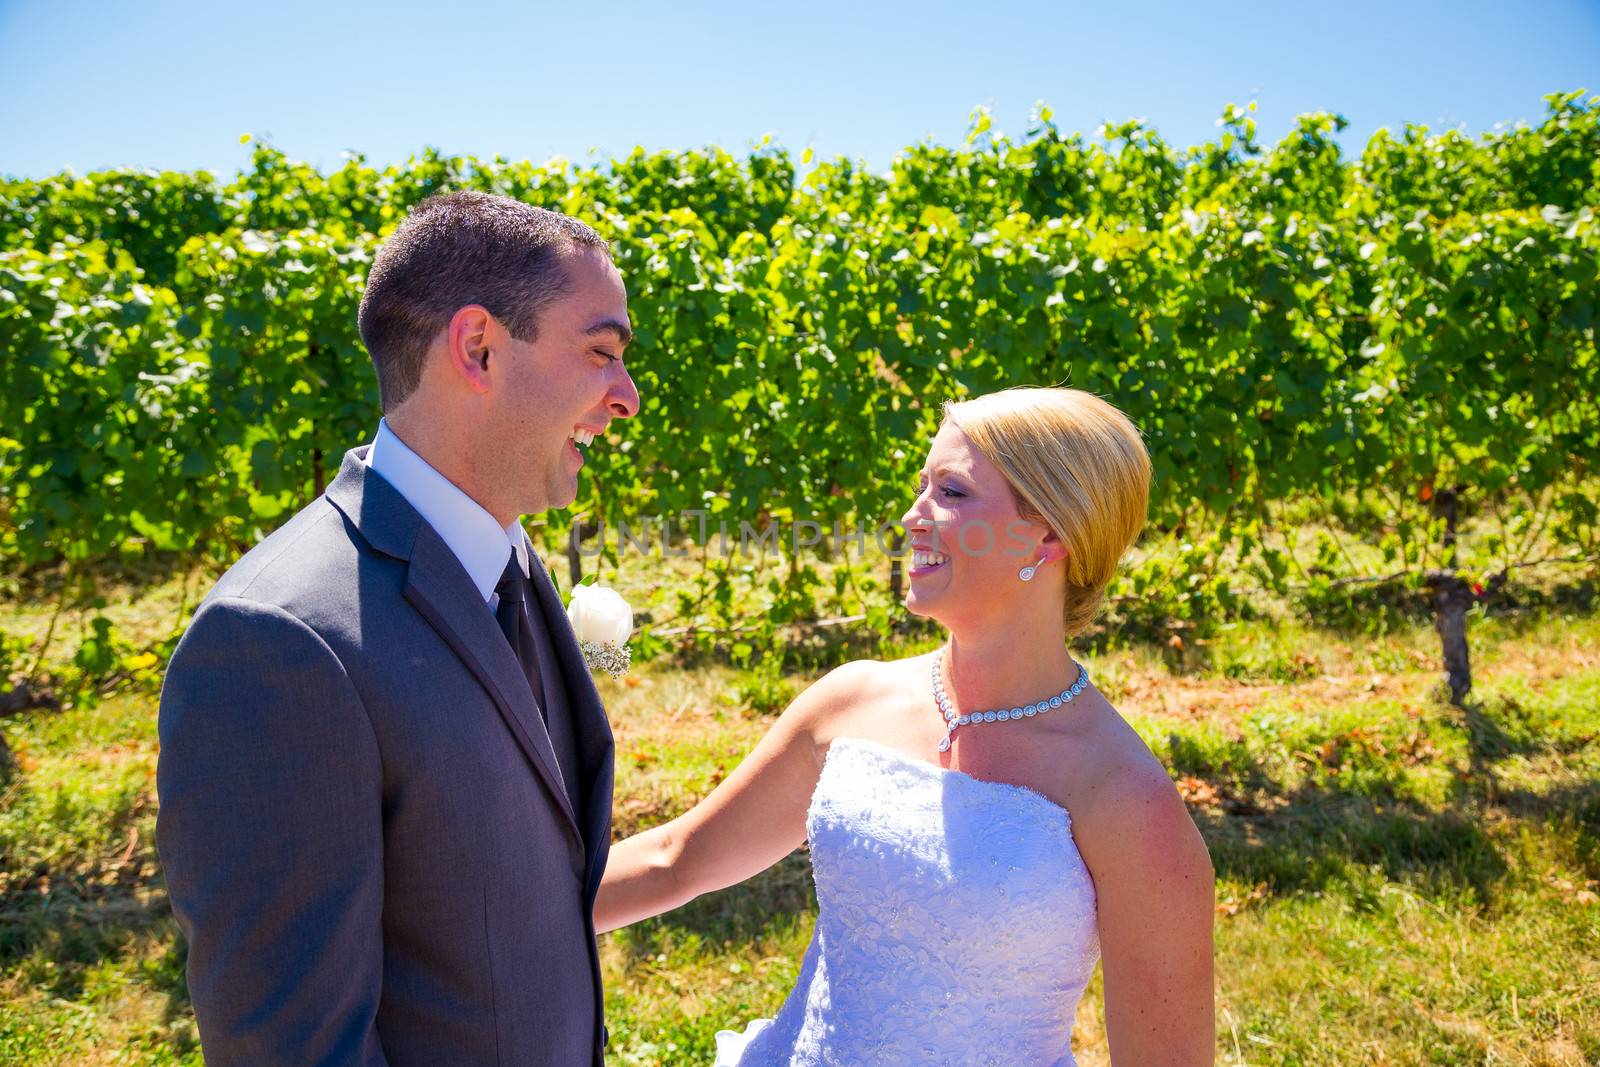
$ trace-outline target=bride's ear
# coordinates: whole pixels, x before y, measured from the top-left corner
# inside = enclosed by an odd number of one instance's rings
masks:
[[[1047,529],[1045,535],[1041,540],[1038,555],[1043,558],[1045,562],[1052,563],[1066,559],[1069,554],[1069,549],[1053,530]]]

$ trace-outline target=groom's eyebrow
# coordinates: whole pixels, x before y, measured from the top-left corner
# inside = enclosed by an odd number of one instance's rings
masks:
[[[590,326],[585,332],[587,336],[593,336],[605,333],[611,333],[615,335],[619,344],[625,346],[631,344],[634,338],[631,328],[627,322],[611,319],[605,319]]]

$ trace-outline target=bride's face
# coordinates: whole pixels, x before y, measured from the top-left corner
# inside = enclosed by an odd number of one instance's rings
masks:
[[[911,613],[935,618],[949,627],[983,621],[996,611],[1006,611],[1005,591],[1020,586],[1019,571],[1049,552],[1041,546],[1049,532],[1041,524],[1021,518],[1009,483],[956,425],[947,421],[936,435],[919,478],[918,496],[902,518],[912,551],[906,607]]]

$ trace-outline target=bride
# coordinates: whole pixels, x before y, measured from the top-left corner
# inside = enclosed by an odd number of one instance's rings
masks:
[[[1144,523],[1151,467],[1137,431],[1118,410],[1082,390],[1018,388],[947,406],[905,521],[913,552],[907,608],[941,623],[950,636],[935,653],[889,662],[860,661],[838,667],[795,699],[740,767],[689,813],[613,846],[594,913],[598,930],[615,929],[752,877],[809,840],[820,912],[798,981],[774,1019],[719,1033],[716,1065],[1070,1065],[1074,1010],[1099,959],[1103,960],[1106,1029],[1113,1064],[1210,1064],[1213,1060],[1212,871],[1206,848],[1163,767],[1068,652],[1067,641],[1090,625],[1116,566]]]

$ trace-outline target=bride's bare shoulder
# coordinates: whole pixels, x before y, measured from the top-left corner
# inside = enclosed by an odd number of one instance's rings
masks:
[[[1170,774],[1131,725],[1107,703],[1103,714],[1089,724],[1073,768],[1076,779],[1071,790],[1074,836],[1092,872],[1119,869],[1133,858],[1154,866],[1175,865],[1210,870],[1203,843]]]
[[[916,668],[927,660],[926,656],[894,660],[861,659],[850,661],[832,669],[807,687],[794,701],[786,714],[800,718],[818,735],[831,736],[852,719],[865,715],[871,715],[887,706],[902,703],[915,688],[914,679],[922,677]]]

